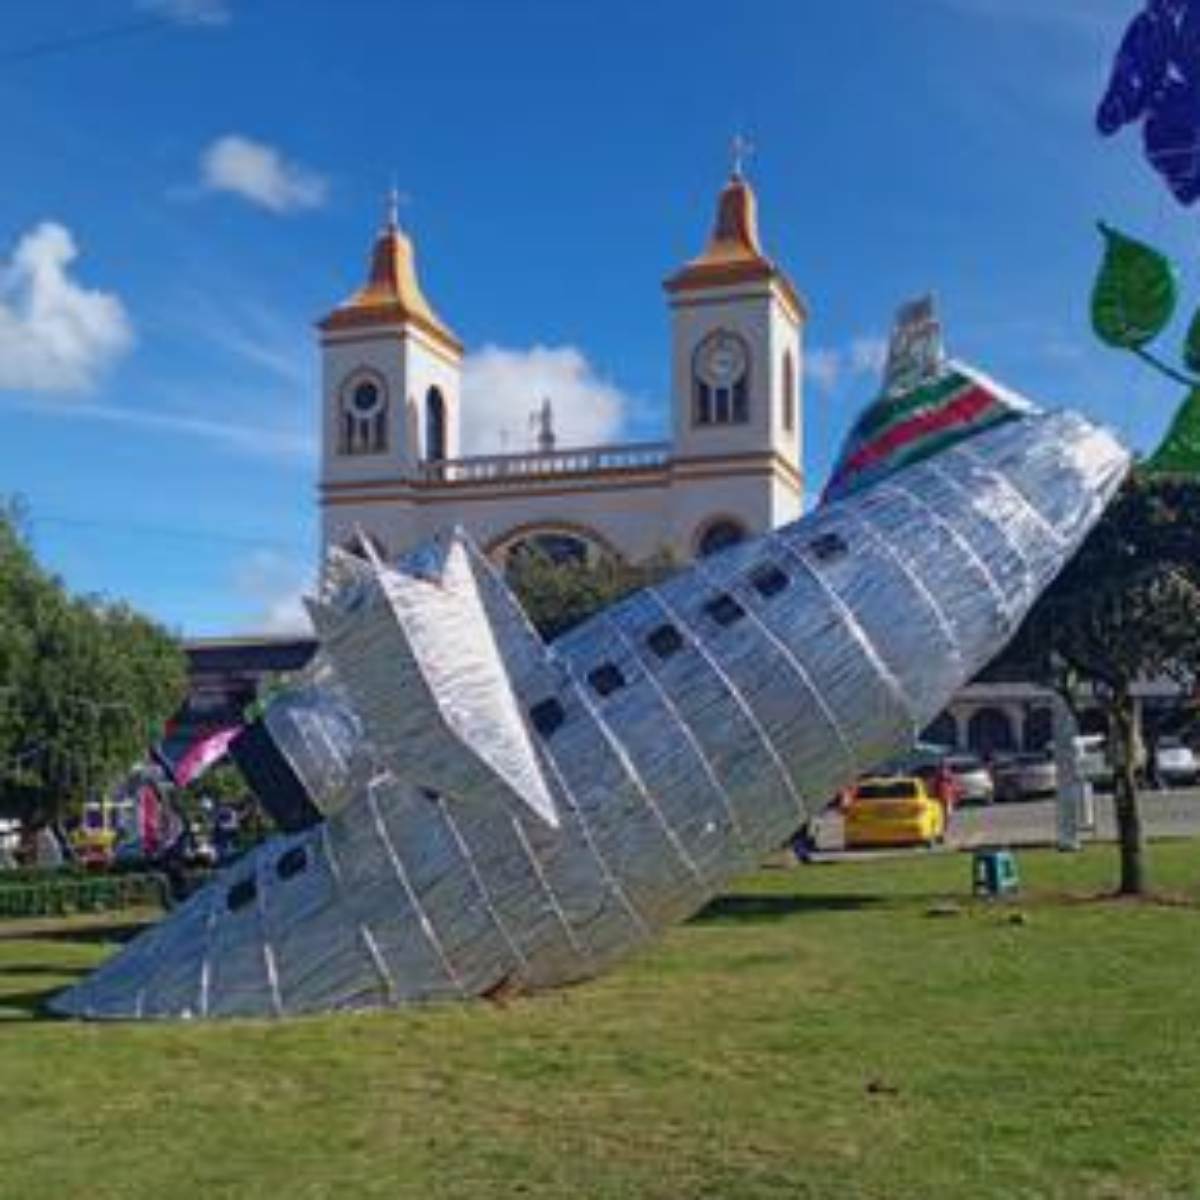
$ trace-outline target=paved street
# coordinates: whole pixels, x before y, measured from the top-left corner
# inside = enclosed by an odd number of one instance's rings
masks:
[[[1056,840],[1057,831],[1056,801],[1049,799],[962,809],[953,817],[949,841],[959,846],[997,843],[1006,844],[1026,844]],[[1200,789],[1143,792],[1141,809],[1148,836],[1200,836]],[[1084,839],[1108,840],[1115,837],[1115,822],[1111,795],[1101,794],[1096,797],[1096,830],[1084,833]]]
[[[1055,801],[1048,799],[960,809],[953,818],[948,838],[948,846],[959,849],[982,845],[1021,845],[1052,844],[1056,841],[1057,819]],[[1200,836],[1200,789],[1143,793],[1142,812],[1148,837]],[[1111,795],[1099,794],[1096,798],[1097,829],[1083,834],[1085,840],[1110,840],[1116,835]],[[821,852],[841,850],[842,842],[841,817],[830,814],[822,817],[818,833],[818,844]]]

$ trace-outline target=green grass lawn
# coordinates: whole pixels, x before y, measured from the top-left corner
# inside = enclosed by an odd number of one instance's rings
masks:
[[[1030,852],[1019,859],[1027,890],[1018,906],[968,901],[969,859],[953,854],[763,871],[615,974],[571,991],[489,1005],[264,1024],[81,1025],[31,1019],[40,996],[104,958],[121,930],[117,920],[0,926],[0,1198],[16,1198],[419,1197],[777,1198],[1200,1197],[1200,843],[1161,843],[1151,851],[1156,881],[1175,902],[1134,904],[1091,899],[1116,871],[1111,847],[1072,857]],[[958,915],[941,915],[950,896],[962,902]]]

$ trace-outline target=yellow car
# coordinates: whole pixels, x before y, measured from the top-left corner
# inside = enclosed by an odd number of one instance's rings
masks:
[[[858,783],[844,816],[844,839],[847,848],[910,845],[932,845],[943,840],[945,832],[945,815],[942,805],[928,793],[922,780],[916,777],[867,777]]]

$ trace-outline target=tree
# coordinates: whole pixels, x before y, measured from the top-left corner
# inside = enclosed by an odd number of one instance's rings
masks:
[[[1134,685],[1151,678],[1172,677],[1190,694],[1200,674],[1200,479],[1134,473],[1076,556],[1034,606],[999,665],[1001,670],[1016,670],[1065,692],[1076,681],[1090,681],[1107,715],[1115,768],[1115,802],[1120,850],[1120,893],[1138,895],[1148,888],[1137,789],[1139,737]]]
[[[602,555],[592,560],[556,561],[538,546],[524,546],[511,557],[507,571],[507,581],[534,625],[544,638],[552,640],[600,609],[633,591],[660,581],[674,572],[675,564],[669,552],[664,550],[639,563],[629,563],[609,555]]]
[[[0,815],[14,816],[35,828],[78,810],[87,796],[107,788],[144,754],[148,743],[178,706],[186,688],[186,660],[177,641],[156,624],[125,605],[91,597],[71,597],[60,581],[41,568],[10,510],[0,510]]]

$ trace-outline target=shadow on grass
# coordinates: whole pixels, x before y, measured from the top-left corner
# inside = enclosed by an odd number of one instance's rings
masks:
[[[730,894],[717,897],[691,919],[695,923],[718,922],[757,922],[774,921],[805,913],[855,911],[882,904],[883,897],[867,894],[785,895]]]
[[[49,1000],[61,991],[70,986],[87,972],[76,972],[52,987],[42,989],[0,994],[0,1032],[6,1023],[23,1024],[28,1021],[59,1021],[64,1019],[49,1011],[46,1007]]]
[[[49,976],[59,979],[75,976],[86,973],[87,968],[82,968],[76,963],[67,964],[45,963],[19,963],[15,964],[4,964],[0,969],[0,977],[24,977]],[[0,1004],[3,1003],[4,992],[0,992]]]
[[[121,923],[103,923],[91,925],[32,926],[24,929],[18,924],[0,927],[0,941],[19,941],[84,944],[91,945],[106,943],[127,943],[154,922],[150,921],[132,921]],[[6,969],[0,964],[0,974]]]
[[[38,977],[54,978],[50,986],[19,991],[0,991],[0,1032],[7,1025],[23,1026],[29,1021],[56,1021],[64,1019],[46,1010],[46,1004],[55,995],[90,973],[94,966],[57,962],[6,962],[0,959],[0,981],[27,979],[32,983]],[[135,920],[122,922],[73,925],[69,923],[44,925],[32,923],[24,927],[19,923],[0,927],[0,944],[20,942],[51,944],[59,946],[80,945],[125,944],[154,922]]]

